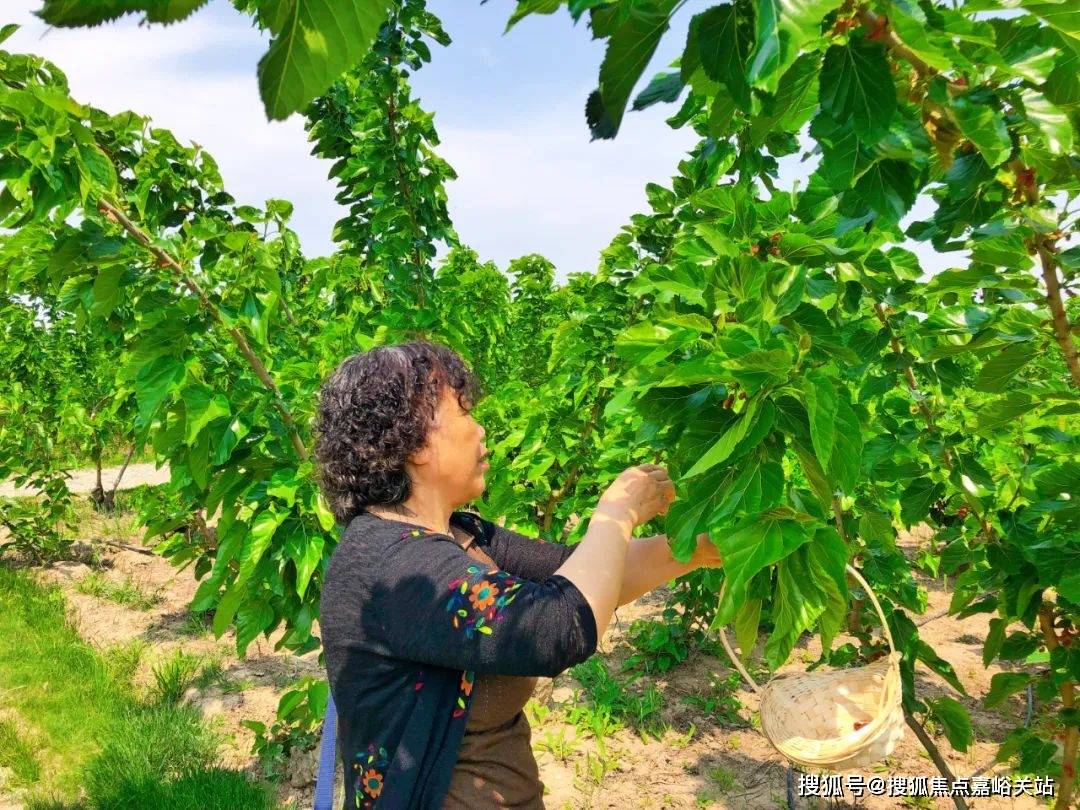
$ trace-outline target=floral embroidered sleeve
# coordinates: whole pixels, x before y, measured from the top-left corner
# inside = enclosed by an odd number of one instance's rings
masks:
[[[370,626],[364,629],[376,638],[386,654],[402,659],[485,674],[532,676],[553,676],[588,658],[596,650],[597,630],[593,611],[578,588],[568,579],[555,573],[537,582],[485,564],[467,554],[453,539],[443,535],[406,532],[394,547],[390,559],[369,566],[366,572]]]

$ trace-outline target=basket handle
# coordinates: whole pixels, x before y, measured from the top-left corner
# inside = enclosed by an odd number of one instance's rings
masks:
[[[884,613],[872,589],[859,572],[849,564],[845,564],[846,571],[852,575],[864,589],[871,601],[881,621],[884,636],[891,652],[895,652],[895,644]],[[762,690],[742,664],[738,655],[733,651],[727,637],[726,626],[720,626],[718,634],[722,645],[735,667],[756,693],[760,694]],[[719,600],[723,599],[729,581],[725,578],[719,594]]]

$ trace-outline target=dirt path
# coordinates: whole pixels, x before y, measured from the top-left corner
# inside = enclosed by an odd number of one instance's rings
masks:
[[[603,736],[604,752],[583,721],[571,722],[584,704],[578,683],[567,673],[541,681],[527,711],[548,810],[599,808],[730,808],[760,810],[785,807],[787,764],[754,727],[759,699],[744,683],[733,691],[741,705],[726,719],[704,712],[697,701],[730,694],[713,686],[733,673],[726,659],[697,652],[672,671],[641,680],[641,686],[652,683],[663,699],[659,717],[671,727],[660,740],[644,739],[626,727]],[[257,766],[249,752],[253,736],[240,720],[272,721],[282,689],[301,675],[325,676],[315,652],[302,657],[272,651],[279,634],[253,643],[245,660],[237,658],[231,631],[218,641],[187,609],[197,584],[188,570],[179,572],[163,559],[129,551],[107,552],[106,578],[117,583],[131,582],[146,593],[156,593],[162,601],[147,611],[134,610],[77,591],[76,586],[91,570],[84,565],[66,562],[40,573],[63,588],[83,637],[103,647],[138,639],[148,645],[139,677],[150,678],[149,665],[178,649],[219,662],[223,678],[204,690],[189,690],[189,696],[230,738],[223,754],[224,764],[254,771]],[[915,669],[919,697],[951,696],[971,710],[976,742],[967,753],[954,752],[940,729],[930,732],[956,776],[1008,775],[1007,767],[992,760],[1006,733],[1024,717],[1024,695],[1015,696],[994,710],[980,705],[999,666],[982,667],[981,651],[986,632],[985,615],[966,619],[938,618],[919,627],[923,639],[954,666],[969,695],[961,695],[921,664]],[[633,651],[626,637],[635,619],[663,621],[665,588],[659,588],[618,610],[618,623],[605,630],[597,656],[613,675]],[[909,729],[897,750],[874,770],[856,771],[866,779],[877,776],[937,776],[937,772]],[[873,795],[854,799],[796,798],[796,808],[953,808],[947,797],[918,800]],[[279,796],[296,810],[311,808],[316,751],[293,757]],[[916,572],[914,577],[928,592],[928,609],[919,622],[943,612],[952,594],[940,582]],[[1050,806],[1046,798],[968,798],[970,808],[1036,808]],[[819,655],[818,641],[802,638],[782,672],[803,669]],[[925,538],[908,536],[900,543],[905,554],[915,558]]]
[[[157,469],[154,463],[129,464],[124,474],[118,489],[131,489],[143,484],[155,485],[167,482],[171,476],[168,466]],[[71,471],[67,486],[71,492],[77,494],[89,493],[94,487],[96,482],[96,474],[94,469]],[[0,482],[0,497],[10,497],[32,495],[37,491],[29,487],[17,487],[12,480]],[[107,491],[111,489],[121,469],[119,466],[103,468],[102,481]]]

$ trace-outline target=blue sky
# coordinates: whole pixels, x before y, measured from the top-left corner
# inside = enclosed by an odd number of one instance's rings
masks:
[[[592,40],[584,20],[576,27],[567,12],[527,18],[504,36],[502,31],[515,4],[509,0],[431,0],[428,7],[441,18],[454,41],[448,48],[433,46],[434,61],[413,77],[414,92],[426,109],[433,111],[442,142],[439,151],[460,176],[448,186],[451,213],[461,240],[503,268],[515,256],[538,251],[555,262],[560,280],[570,272],[595,269],[597,255],[633,213],[647,210],[643,187],[648,180],[667,183],[678,160],[694,141],[691,131],[672,131],[663,121],[675,108],[669,105],[629,114],[617,140],[590,142],[583,114],[585,99],[595,84],[604,44]],[[41,0],[13,0],[2,20],[24,25],[3,47],[45,55],[66,72],[75,98],[111,112],[132,109],[171,130],[182,140],[200,143],[218,160],[227,188],[241,201],[256,204],[274,196],[295,202],[294,225],[309,256],[332,251],[331,227],[342,214],[325,175],[329,165],[312,157],[299,116],[269,124],[258,99],[255,68],[268,40],[224,0],[216,0],[181,24],[138,28],[135,16],[91,29],[49,29],[32,14]],[[683,10],[646,74],[660,70],[681,50],[691,12]]]

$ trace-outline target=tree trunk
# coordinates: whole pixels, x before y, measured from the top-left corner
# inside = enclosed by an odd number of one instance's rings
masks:
[[[95,485],[90,494],[90,499],[97,511],[106,511],[106,499],[103,486],[101,457],[103,448],[98,443],[92,451],[92,456],[95,466]]]

